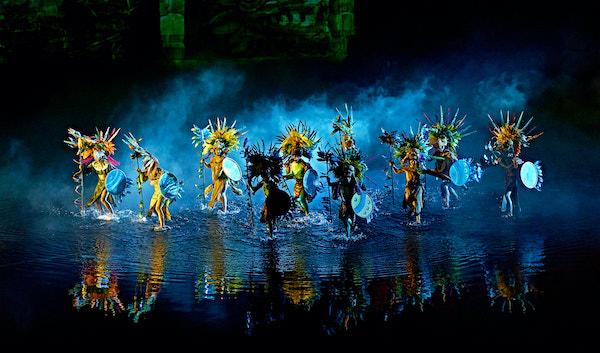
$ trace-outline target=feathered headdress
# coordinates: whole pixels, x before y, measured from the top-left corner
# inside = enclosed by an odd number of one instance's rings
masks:
[[[508,111],[507,111],[505,115],[500,110],[501,122],[498,126],[490,115],[488,116],[492,124],[490,131],[492,134],[492,140],[494,143],[494,149],[500,152],[504,151],[509,148],[511,142],[514,149],[515,156],[519,155],[523,147],[529,147],[530,142],[542,135],[544,132],[534,133],[536,127],[526,130],[534,118],[532,116],[521,128],[521,122],[524,114],[523,110],[520,114],[518,119]]]
[[[201,144],[203,145],[202,155],[206,155],[212,152],[217,148],[219,143],[223,143],[223,148],[227,150],[235,150],[239,148],[239,139],[247,132],[242,132],[235,128],[236,122],[235,120],[231,126],[227,126],[227,122],[226,118],[221,119],[217,117],[216,122],[216,128],[209,119],[207,127],[203,129],[198,128],[194,125],[191,132],[193,133],[192,140],[195,147]]]
[[[288,125],[286,128],[286,132],[278,137],[280,151],[287,157],[296,154],[309,158],[311,157],[311,152],[320,140],[316,136],[316,131],[310,128],[302,122],[297,125]]]
[[[108,127],[106,131],[98,130],[96,127],[96,134],[93,136],[89,136],[83,135],[77,130],[70,128],[67,130],[68,134],[68,139],[64,141],[68,146],[77,150],[76,155],[81,157],[84,164],[87,164],[93,160],[94,152],[99,151],[104,152],[109,162],[114,166],[120,165],[119,163],[111,157],[116,152],[116,148],[113,142],[113,140],[121,130]]]
[[[335,119],[332,126],[333,127],[331,135],[338,133],[341,135],[341,143],[343,147],[347,149],[354,145],[353,128],[352,130],[354,124],[352,114],[352,108],[345,104],[346,113],[346,117],[336,108],[338,114]]]
[[[271,181],[279,182],[282,176],[283,170],[283,160],[279,153],[279,149],[272,144],[267,148],[264,143],[264,141],[260,142],[245,148],[244,153],[248,169],[248,178],[251,180],[264,174],[266,174]]]
[[[368,169],[364,162],[360,151],[356,149],[352,149],[344,152],[340,147],[337,148],[333,148],[326,150],[319,150],[317,153],[319,161],[324,161],[328,163],[329,167],[328,173],[332,172],[337,179],[341,179],[345,177],[347,172],[347,168],[351,165],[354,169],[354,174],[358,180],[363,180],[364,174]]]
[[[132,152],[131,157],[133,159],[142,158],[142,163],[144,171],[152,169],[159,166],[159,160],[138,143],[143,139],[136,139],[132,133],[128,133],[122,141],[125,143]]]
[[[431,147],[427,143],[425,138],[426,130],[426,125],[419,125],[418,131],[415,133],[411,126],[410,130],[410,134],[402,133],[399,137],[398,141],[394,146],[394,157],[403,160],[408,154],[412,152],[416,152],[421,160],[423,158]]]
[[[435,121],[426,114],[424,114],[425,118],[431,125],[427,130],[428,143],[433,146],[440,137],[445,136],[448,141],[448,146],[450,151],[455,152],[459,142],[464,137],[472,134],[476,131],[469,131],[471,126],[463,126],[466,118],[466,114],[459,118],[459,108],[453,115],[449,109],[445,120],[444,109],[440,105],[440,114],[437,116]]]

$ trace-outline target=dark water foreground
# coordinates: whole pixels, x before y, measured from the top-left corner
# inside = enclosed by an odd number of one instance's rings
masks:
[[[409,339],[420,336],[436,339],[491,339],[502,343],[517,339],[541,343],[551,339],[577,339],[589,336],[596,328],[584,320],[595,317],[600,274],[600,242],[595,231],[596,214],[589,208],[580,208],[581,214],[563,213],[533,204],[521,217],[511,220],[501,219],[485,193],[451,210],[441,210],[435,193],[430,192],[425,226],[409,226],[404,212],[384,202],[381,214],[367,227],[364,223],[352,240],[343,239],[336,219],[330,224],[322,213],[315,211],[310,218],[280,226],[274,240],[266,240],[262,226],[251,228],[245,211],[228,215],[198,210],[179,210],[174,216],[173,229],[163,233],[150,232],[151,223],[140,223],[123,210],[119,221],[105,222],[88,215],[84,219],[65,210],[34,212],[3,205],[0,238],[0,322],[5,332],[28,336],[81,337],[129,336],[133,334],[186,335],[197,337],[208,335],[272,336],[291,335],[353,335],[374,334]]]

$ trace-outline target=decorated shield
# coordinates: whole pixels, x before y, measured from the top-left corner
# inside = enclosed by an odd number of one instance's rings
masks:
[[[360,194],[356,193],[352,196],[351,203],[352,208],[356,215],[362,218],[369,218],[374,210],[374,204],[372,199],[365,191]]]
[[[303,178],[303,184],[305,192],[312,198],[317,194],[317,190],[319,185],[319,176],[317,172],[313,169],[309,169],[305,174]]]
[[[242,171],[238,163],[234,160],[228,157],[227,157],[223,159],[222,165],[223,171],[228,178],[236,182],[241,180],[242,178]]]
[[[132,182],[128,179],[123,171],[119,169],[114,169],[108,173],[105,180],[105,185],[107,192],[114,196],[123,196],[126,190],[131,183]]]
[[[454,162],[450,168],[449,175],[452,182],[457,186],[464,186],[469,180],[471,168],[467,160],[461,159]]]
[[[164,197],[169,200],[174,200],[181,197],[181,193],[183,189],[182,184],[173,173],[165,171],[160,178],[159,183],[160,191],[163,196]]]
[[[543,181],[542,176],[542,171],[540,162],[538,160],[534,163],[529,161],[524,163],[521,167],[520,172],[520,177],[522,182],[527,188],[541,190],[541,185]]]

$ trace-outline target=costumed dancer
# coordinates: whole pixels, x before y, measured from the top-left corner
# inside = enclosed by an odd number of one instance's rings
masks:
[[[328,151],[318,151],[319,160],[327,162],[328,168],[326,179],[332,190],[332,199],[341,201],[339,212],[339,217],[345,227],[346,234],[349,239],[352,229],[356,224],[356,214],[352,205],[352,200],[355,194],[362,196],[366,188],[363,182],[364,173],[367,169],[366,165],[363,161],[359,149],[351,149],[344,151],[342,146],[338,148],[332,149]],[[332,173],[335,179],[332,182],[328,173]],[[369,207],[374,207],[371,200]],[[363,197],[367,197],[365,193]]]
[[[450,170],[452,165],[458,161],[457,150],[460,140],[465,137],[474,133],[476,131],[469,131],[470,126],[464,126],[466,115],[458,117],[459,112],[458,108],[452,116],[450,110],[445,118],[442,106],[440,106],[440,113],[435,121],[426,114],[423,114],[431,126],[426,129],[428,144],[432,147],[433,151],[431,158],[435,160],[435,170],[436,172],[450,177]],[[453,180],[461,186],[466,187],[466,182],[472,180],[479,181],[481,169],[472,163],[472,159],[464,159],[460,166],[467,166],[467,180]],[[454,196],[456,200],[460,199],[451,184],[451,180],[443,179],[440,188],[444,208],[450,208],[450,193]]]
[[[137,169],[139,183],[143,183],[149,181],[154,189],[147,214],[148,218],[156,214],[158,218],[158,223],[154,228],[155,231],[162,231],[167,229],[165,225],[166,220],[171,220],[171,214],[169,208],[170,204],[180,197],[183,190],[182,182],[178,181],[175,175],[161,168],[158,159],[138,144],[142,139],[136,139],[131,133],[122,140],[129,147],[132,152],[131,157],[133,159],[142,158],[142,168]]]
[[[236,187],[237,182],[241,179],[241,170],[233,160],[228,159],[227,155],[231,151],[239,149],[239,138],[246,133],[235,128],[236,122],[228,127],[226,117],[222,121],[217,117],[215,128],[210,120],[208,125],[205,129],[201,129],[195,126],[191,129],[193,134],[192,139],[195,147],[201,144],[203,145],[201,164],[211,170],[212,183],[205,188],[204,195],[205,196],[212,191],[208,206],[211,210],[218,200],[223,207],[223,212],[227,212],[227,190],[230,186],[235,194],[241,195],[242,191]],[[224,166],[225,160],[230,160],[233,165],[237,166],[235,174],[240,178],[235,177],[236,181],[227,175],[228,171]],[[205,159],[209,159],[208,163]]]
[[[244,156],[246,160],[248,174],[247,179],[248,187],[255,193],[262,188],[265,198],[264,204],[261,213],[260,222],[266,224],[268,235],[272,237],[274,227],[277,219],[285,215],[289,212],[291,205],[290,196],[279,188],[278,185],[283,179],[283,161],[279,153],[279,149],[272,145],[267,149],[263,143],[244,148]],[[259,179],[256,185],[252,185],[254,179]]]
[[[285,179],[295,179],[294,190],[294,199],[303,212],[307,215],[309,214],[309,208],[308,204],[316,194],[316,188],[315,190],[305,190],[304,181],[306,173],[310,171],[316,176],[317,174],[311,166],[310,161],[312,155],[312,151],[320,140],[316,138],[316,131],[311,129],[301,121],[298,125],[289,125],[286,130],[282,135],[278,136],[279,146],[284,159]],[[311,191],[315,192],[314,194],[310,194]]]
[[[333,125],[333,129],[331,135],[335,135],[337,133],[339,136],[339,143],[342,153],[351,150],[358,149],[356,146],[353,134],[353,125],[354,125],[352,113],[352,108],[345,104],[346,116],[345,118],[339,110],[337,110],[338,114],[335,119]]]
[[[508,111],[504,114],[500,111],[501,120],[499,124],[495,123],[493,118],[489,115],[488,116],[492,124],[490,131],[492,135],[491,141],[486,145],[485,149],[491,153],[491,156],[483,155],[482,162],[486,165],[499,165],[505,170],[505,188],[501,202],[501,212],[507,217],[513,217],[515,206],[520,211],[518,196],[517,180],[519,172],[519,167],[521,167],[521,179],[527,188],[534,188],[539,191],[543,180],[542,175],[541,162],[524,162],[520,157],[523,148],[530,146],[530,142],[542,135],[543,132],[535,133],[535,127],[527,130],[534,117],[531,117],[522,127],[521,124],[524,112],[521,112],[518,119]]]
[[[421,215],[424,204],[424,199],[425,187],[423,178],[425,174],[433,175],[444,180],[449,180],[448,176],[431,169],[427,169],[424,163],[427,159],[429,147],[424,137],[426,132],[424,127],[419,126],[419,131],[415,134],[411,127],[410,135],[404,133],[396,139],[393,140],[394,146],[394,150],[393,157],[400,161],[400,166],[396,166],[393,160],[388,161],[393,172],[397,174],[405,173],[406,182],[403,203],[403,208],[410,207],[412,215],[415,217],[415,224],[421,224]]]
[[[82,213],[84,213],[83,193],[83,176],[88,172],[94,171],[98,177],[98,181],[93,194],[85,206],[89,207],[95,204],[102,217],[111,217],[114,213],[114,205],[120,198],[126,194],[126,190],[132,183],[130,179],[126,178],[125,173],[115,168],[120,164],[112,157],[116,150],[113,140],[118,134],[120,130],[108,127],[106,131],[96,130],[96,134],[92,136],[83,135],[79,132],[73,129],[69,128],[67,132],[70,136],[64,141],[68,146],[77,150],[78,160],[73,160],[79,165],[79,170],[73,174],[72,179],[78,184],[75,189],[76,192],[82,199],[75,201],[80,205]]]

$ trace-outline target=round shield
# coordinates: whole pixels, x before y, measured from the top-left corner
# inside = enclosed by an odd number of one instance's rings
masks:
[[[273,217],[277,217],[285,215],[289,211],[291,207],[291,203],[289,195],[285,192],[280,189],[276,188],[271,191],[266,199],[267,208]]]
[[[351,200],[351,205],[356,215],[362,218],[367,218],[373,213],[374,207],[373,201],[371,197],[366,193],[364,192],[360,194],[355,193]]]
[[[461,159],[454,162],[450,168],[449,175],[452,182],[457,186],[464,186],[469,179],[470,171],[470,167],[468,162],[464,159]]]
[[[125,174],[122,170],[118,169],[114,169],[108,173],[105,180],[105,185],[107,192],[111,194],[116,196],[123,195],[128,185],[127,178]]]
[[[160,178],[159,182],[160,192],[166,199],[173,200],[181,196],[182,187],[176,176],[173,173],[165,171]]]
[[[535,164],[531,162],[525,162],[521,167],[520,173],[521,181],[527,188],[531,189],[535,188],[538,184],[539,177],[540,177],[538,168],[536,168]]]
[[[223,171],[227,177],[233,181],[237,182],[241,180],[242,178],[242,171],[238,163],[234,160],[228,157],[227,157],[223,159],[222,165]]]
[[[309,169],[305,174],[303,178],[303,184],[305,192],[310,196],[313,197],[316,195],[318,186],[319,178],[318,173],[313,169]]]

